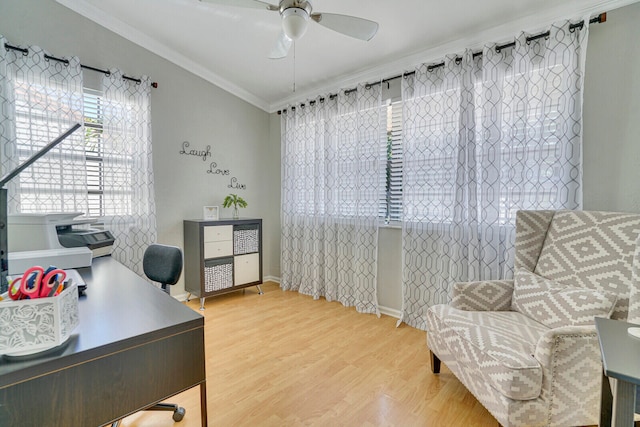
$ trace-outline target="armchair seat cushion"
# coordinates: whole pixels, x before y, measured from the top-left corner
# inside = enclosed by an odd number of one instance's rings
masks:
[[[483,312],[459,310],[448,305],[443,304],[431,307],[427,313],[427,323],[428,331],[437,331],[447,344],[450,350],[456,354],[457,362],[470,368],[481,374],[491,386],[504,396],[516,400],[536,399],[541,393],[543,370],[540,364],[534,357],[535,347],[539,339],[549,328],[520,313],[512,311]]]

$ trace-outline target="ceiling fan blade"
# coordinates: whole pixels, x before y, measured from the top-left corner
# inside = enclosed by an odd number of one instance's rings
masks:
[[[281,59],[286,57],[290,48],[292,44],[292,40],[285,35],[284,31],[281,31],[276,43],[269,56],[270,59]]]
[[[312,19],[321,25],[340,33],[362,40],[367,41],[371,40],[377,32],[378,28],[378,23],[373,21],[347,15],[324,13],[315,13],[311,15]]]
[[[198,0],[204,2],[223,5],[251,8],[271,10],[278,10],[279,7],[270,3],[259,0]]]

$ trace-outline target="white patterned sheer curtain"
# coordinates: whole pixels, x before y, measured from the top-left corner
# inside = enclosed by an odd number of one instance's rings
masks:
[[[446,57],[444,66],[431,69],[424,65],[417,68],[414,75],[403,80],[404,122],[403,196],[404,200],[403,244],[403,298],[402,321],[424,330],[426,309],[435,304],[448,302],[450,286],[455,282],[504,278],[512,278],[516,211],[520,209],[580,209],[582,205],[582,96],[588,25],[573,31],[567,22],[552,26],[549,37],[529,41],[524,33],[518,36],[514,47],[496,51],[496,45],[485,45],[482,56],[476,58],[467,50],[459,60],[454,56]]]
[[[380,169],[381,155],[382,119],[380,84],[367,88],[360,86],[356,90],[319,100],[282,113],[282,228],[281,289],[294,290],[317,298],[324,297],[329,301],[338,301],[346,306],[354,306],[359,312],[379,314],[376,292],[379,197],[382,191]]]
[[[157,240],[156,216],[152,156],[150,108],[150,80],[143,76],[140,83],[125,79],[120,70],[111,70],[109,75],[103,76],[103,115],[104,201],[105,227],[111,231],[116,239],[113,250],[112,256],[143,277],[142,259],[145,249]]]
[[[19,51],[0,48],[0,161],[3,175],[12,170],[76,123],[83,123],[83,80],[79,59],[75,57],[65,58],[69,63],[45,59],[46,52],[36,46],[31,46],[25,54]],[[7,184],[9,213],[30,212],[87,212],[87,183],[85,169],[84,140],[82,130],[77,130],[55,148]],[[0,47],[4,47],[6,40],[0,35]]]

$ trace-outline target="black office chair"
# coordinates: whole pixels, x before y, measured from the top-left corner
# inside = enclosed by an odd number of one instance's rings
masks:
[[[143,258],[143,269],[146,276],[151,280],[160,283],[163,290],[169,294],[169,290],[168,285],[175,285],[180,278],[183,266],[183,257],[182,250],[178,247],[159,244],[151,244],[145,251]],[[175,404],[167,403],[159,403],[144,409],[150,410],[173,411],[173,420],[177,422],[182,420],[186,412],[184,408]],[[120,420],[112,424],[112,427],[119,427]]]
[[[145,251],[143,258],[143,269],[145,274],[150,280],[161,283],[161,287],[165,292],[169,293],[168,285],[175,285],[180,278],[183,266],[183,256],[182,251],[179,247],[157,244],[151,244]]]

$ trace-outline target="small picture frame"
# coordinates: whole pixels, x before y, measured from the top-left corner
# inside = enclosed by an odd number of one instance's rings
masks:
[[[206,220],[219,220],[219,210],[218,206],[204,206],[203,209],[203,218]]]

